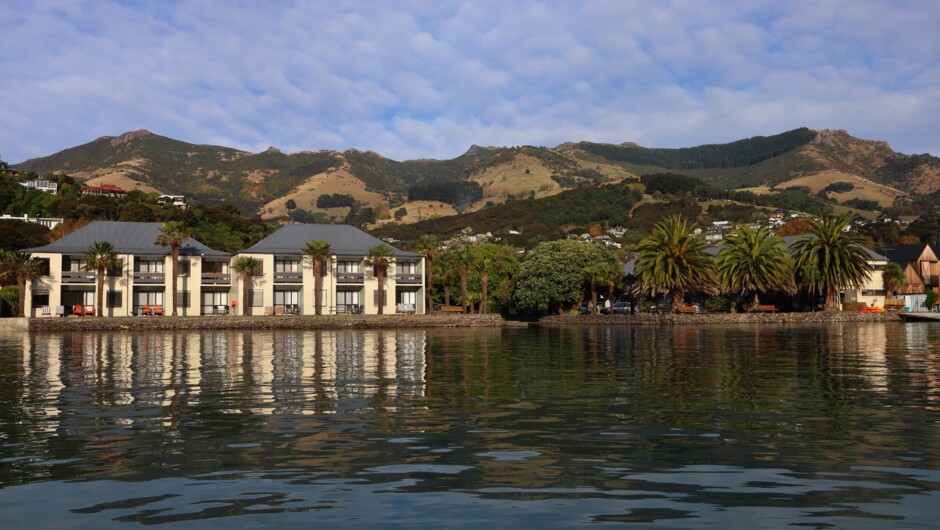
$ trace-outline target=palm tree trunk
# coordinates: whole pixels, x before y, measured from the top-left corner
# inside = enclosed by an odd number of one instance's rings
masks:
[[[322,265],[321,260],[318,258],[314,260],[315,286],[315,314],[318,316],[322,315],[322,301],[321,297],[322,285]]]
[[[488,272],[484,271],[481,275],[482,293],[482,298],[480,308],[480,313],[487,313],[488,311],[487,305],[488,293]]]
[[[614,282],[609,282],[608,286],[609,288],[609,293],[608,300],[610,301],[611,307],[612,309],[614,302],[614,291],[615,287]],[[612,311],[611,314],[613,314]]]
[[[597,307],[597,295],[596,282],[593,277],[591,280],[591,314],[596,315],[598,310]]]
[[[97,290],[96,295],[96,304],[97,308],[96,317],[103,317],[103,306],[104,278],[104,273],[105,271],[103,267],[99,267],[97,271],[96,278],[96,286]]]
[[[248,298],[249,288],[250,274],[246,271],[243,275],[243,279],[242,308],[243,316],[248,316]]]
[[[466,313],[469,303],[467,293],[467,289],[468,271],[467,269],[460,269],[462,301]]]
[[[760,305],[759,298],[759,293],[755,290],[750,306],[750,310],[756,310],[759,305]]]
[[[18,317],[25,317],[25,301],[26,281],[25,277],[19,276],[17,277],[18,293]]]
[[[445,284],[444,289],[444,305],[450,305],[450,288],[449,284]]]
[[[380,315],[384,314],[385,297],[384,294],[384,283],[385,273],[380,266],[377,276],[378,280],[378,314]]]
[[[684,297],[684,291],[681,289],[674,289],[672,292],[672,312],[678,312],[679,308],[682,304]]]

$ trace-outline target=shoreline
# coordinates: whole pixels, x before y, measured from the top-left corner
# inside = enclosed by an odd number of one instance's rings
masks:
[[[278,316],[223,316],[106,317],[3,319],[0,323],[0,330],[38,332],[83,331],[158,330],[302,329],[320,330],[339,329],[465,328],[470,327],[522,328],[532,325],[644,326],[655,325],[705,325],[857,322],[904,322],[899,313],[821,312],[809,313],[735,313],[604,315],[558,315],[544,316],[537,320],[508,320],[497,314],[451,314],[437,313],[426,315],[334,315],[326,316],[304,315]]]

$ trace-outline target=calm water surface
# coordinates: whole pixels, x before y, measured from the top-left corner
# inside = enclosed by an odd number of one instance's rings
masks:
[[[831,324],[827,325],[543,328],[305,332],[269,331],[0,334],[0,528],[106,528],[160,525],[175,528],[404,528],[567,527],[602,524],[673,528],[940,528],[940,324]]]

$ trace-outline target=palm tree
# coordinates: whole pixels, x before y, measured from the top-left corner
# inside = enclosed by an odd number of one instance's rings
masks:
[[[432,288],[433,284],[433,271],[434,259],[441,253],[441,244],[439,238],[432,234],[424,234],[419,239],[416,246],[416,251],[424,255],[426,259],[426,297],[427,299],[426,312],[431,313],[433,310]]]
[[[394,249],[385,243],[381,243],[374,246],[369,249],[365,258],[364,263],[366,267],[373,267],[378,281],[378,314],[383,314],[385,302],[385,279],[388,268],[394,263]]]
[[[591,294],[591,303],[590,308],[592,314],[597,315],[599,310],[597,303],[597,283],[606,281],[606,263],[602,262],[594,262],[588,264],[584,270],[589,279]]]
[[[676,215],[660,221],[654,227],[653,233],[639,242],[636,264],[637,285],[638,291],[652,294],[667,293],[672,299],[673,311],[677,311],[683,300],[686,290],[715,291],[715,269],[713,260],[706,250],[708,243],[703,236],[692,233],[693,226],[689,226],[683,217]]]
[[[169,247],[171,255],[171,264],[172,268],[171,273],[171,292],[172,316],[177,316],[177,289],[179,258],[180,250],[183,245],[192,235],[191,229],[183,223],[179,221],[166,221],[160,231],[160,233],[154,242],[162,247]]]
[[[16,280],[18,288],[18,303],[17,314],[20,318],[25,316],[25,298],[27,283],[37,279],[41,277],[43,272],[40,260],[31,257],[29,253],[12,250],[8,251],[4,251],[0,250],[0,278],[5,280],[11,278]]]
[[[604,263],[601,273],[598,278],[599,282],[607,283],[609,292],[608,299],[612,305],[614,302],[614,293],[616,285],[621,283],[624,278],[624,269],[622,264],[617,259],[616,261]]]
[[[243,286],[242,289],[242,299],[243,315],[248,316],[249,306],[248,301],[251,278],[251,276],[258,274],[261,270],[263,264],[260,260],[250,256],[239,256],[233,263],[232,268],[235,272],[241,274]]]
[[[852,220],[853,215],[845,215],[841,217],[826,217],[821,221],[813,219],[809,221],[811,229],[809,235],[794,242],[790,247],[794,260],[797,281],[811,293],[825,296],[825,308],[831,310],[839,308],[838,294],[840,290],[849,287],[859,288],[874,270],[867,252],[861,244],[864,240],[859,234],[844,231]]]
[[[883,273],[883,282],[886,292],[886,301],[892,299],[895,292],[905,285],[906,277],[902,268],[898,263],[888,262]]]
[[[773,290],[791,293],[795,290],[792,279],[792,260],[782,239],[774,235],[769,228],[762,227],[756,228],[742,227],[725,239],[723,247],[718,254],[717,264],[718,276],[725,291],[750,293],[752,297],[750,307],[754,310],[759,304],[759,293]]]
[[[332,252],[332,248],[330,244],[323,240],[310,240],[301,250],[301,254],[310,262],[313,269],[315,280],[315,315],[322,315],[322,284],[323,276],[322,272],[323,264],[328,262],[331,258]]]
[[[454,257],[454,262],[458,272],[460,279],[462,299],[462,303],[464,307],[464,312],[469,312],[468,285],[468,278],[470,270],[473,266],[474,260],[471,247],[465,247],[456,251]]]
[[[117,253],[114,247],[110,242],[104,241],[97,241],[87,247],[84,257],[86,264],[85,266],[86,270],[96,270],[96,316],[103,317],[104,278],[107,270],[119,266],[121,262],[117,257]]]

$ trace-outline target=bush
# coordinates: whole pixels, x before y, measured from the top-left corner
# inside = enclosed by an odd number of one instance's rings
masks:
[[[861,302],[844,302],[842,306],[842,312],[858,312],[868,304]]]

